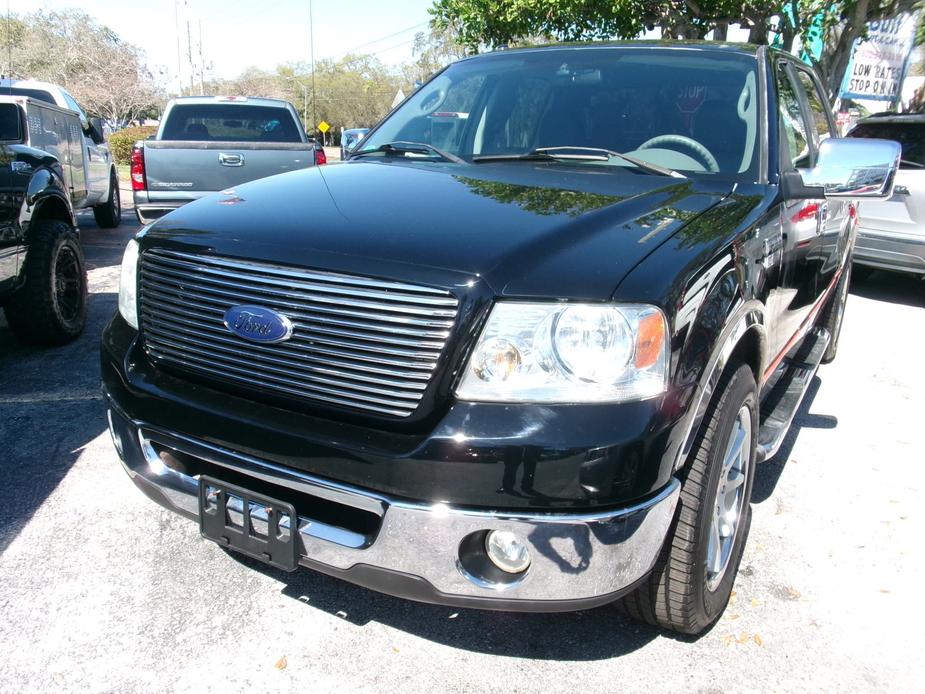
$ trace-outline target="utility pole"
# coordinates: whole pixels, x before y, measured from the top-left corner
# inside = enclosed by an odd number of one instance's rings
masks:
[[[191,39],[190,24],[188,18],[186,22],[188,45],[188,59],[190,71],[190,93],[192,96],[194,85],[194,77],[195,73],[192,60]]]
[[[178,70],[177,74],[178,86],[178,96],[182,96],[183,89],[182,72],[181,43],[180,35],[179,12],[179,0],[175,0],[175,23],[177,47],[177,66]]]
[[[313,20],[313,4],[312,0],[309,0],[310,26],[310,50],[311,72],[312,109],[312,116],[311,131],[313,132],[316,125],[316,109],[315,86],[315,69],[313,49],[313,31],[314,27]]]
[[[199,38],[198,46],[199,52],[199,90],[200,96],[204,95],[204,64],[202,40],[202,24],[201,19],[198,20]]]

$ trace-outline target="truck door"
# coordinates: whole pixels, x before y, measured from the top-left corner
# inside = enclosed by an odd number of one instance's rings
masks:
[[[21,230],[19,223],[20,207],[28,177],[17,173],[16,154],[9,145],[22,142],[24,138],[23,125],[20,108],[16,104],[5,103],[0,105],[0,162],[4,163],[0,168],[0,296],[4,295],[18,276],[19,257],[22,245]],[[25,179],[25,182],[16,182],[16,178]]]
[[[93,205],[99,203],[108,194],[110,165],[109,165],[108,150],[99,143],[95,142],[90,133],[90,125],[89,120],[76,100],[66,91],[62,90],[62,94],[69,109],[75,112],[79,118],[81,131],[81,157],[86,177],[87,199],[85,205]]]
[[[842,232],[847,230],[847,208],[846,203],[819,198],[786,201],[781,207],[781,225],[782,231],[781,304],[775,333],[772,337],[772,354],[776,355],[785,350],[810,326],[810,319],[823,299],[839,265],[839,251],[844,248]],[[820,141],[831,134],[831,123],[826,109],[814,90],[812,100],[803,85],[806,79],[815,90],[815,82],[808,72],[794,66],[790,60],[780,59],[775,64],[781,149],[780,156],[781,170],[805,170],[814,167]]]

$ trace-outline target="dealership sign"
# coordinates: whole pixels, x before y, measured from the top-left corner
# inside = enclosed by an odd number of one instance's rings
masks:
[[[916,14],[903,14],[896,17],[869,23],[867,38],[856,40],[840,94],[841,98],[896,101],[900,98],[902,83],[913,44],[916,24]]]

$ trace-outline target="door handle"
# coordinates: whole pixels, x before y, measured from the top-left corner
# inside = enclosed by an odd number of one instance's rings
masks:
[[[219,161],[221,165],[232,167],[239,167],[244,165],[244,155],[237,153],[219,153]]]
[[[901,185],[894,185],[894,195],[909,196],[910,192],[907,186]]]

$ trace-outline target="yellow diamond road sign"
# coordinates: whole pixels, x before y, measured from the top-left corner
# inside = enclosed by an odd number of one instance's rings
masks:
[[[318,129],[323,133],[325,133],[330,129],[330,125],[325,121],[322,120],[318,125]]]

